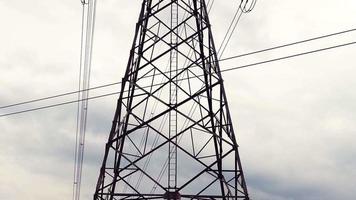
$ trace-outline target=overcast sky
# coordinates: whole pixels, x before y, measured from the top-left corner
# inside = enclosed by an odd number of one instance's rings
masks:
[[[238,70],[223,74],[232,117],[239,141],[243,167],[251,196],[255,200],[329,200],[333,199],[354,200],[356,196],[356,82],[355,45],[286,60]],[[0,106],[75,90],[78,82],[81,21],[81,0],[0,0]],[[71,199],[73,176],[76,105],[68,105],[40,111],[0,118],[0,199],[17,200],[51,199],[56,200]],[[224,56],[226,57],[330,33],[356,28],[356,0],[259,0],[254,11],[243,16]],[[92,86],[120,81],[125,70],[141,0],[98,0],[91,82]],[[87,139],[83,175],[82,199],[91,199],[93,194],[105,145],[115,108],[116,96],[90,101],[89,106]],[[356,41],[356,32],[282,49],[221,63],[221,69],[237,66],[344,43]],[[220,43],[237,6],[237,0],[217,0],[210,16],[216,43]],[[8,109],[0,109],[0,114],[76,99],[74,95],[60,99]],[[91,96],[119,90],[118,85],[104,90],[93,91]]]

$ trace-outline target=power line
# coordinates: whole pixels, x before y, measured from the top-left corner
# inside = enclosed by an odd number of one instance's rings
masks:
[[[221,43],[221,44],[218,49],[217,53],[219,56],[220,59],[221,57],[220,53],[223,48],[224,50],[230,41],[226,41],[226,39],[230,40],[231,36],[232,36],[243,13],[241,7],[241,3],[238,8],[236,10],[232,20],[231,21],[227,30]],[[233,28],[232,30],[231,32],[231,28]],[[222,55],[223,53],[223,52],[221,53]]]
[[[245,3],[243,7],[241,7],[241,8],[244,13],[248,13],[252,11],[256,5],[257,4],[257,0],[254,0],[250,1],[250,4],[248,4],[249,0],[248,0],[246,1],[245,2]],[[241,2],[240,6],[242,5],[243,1],[244,0],[241,0]]]
[[[97,0],[89,0],[87,2],[82,0],[83,13],[82,18],[81,47],[80,56],[79,85],[79,90],[83,89],[85,91],[78,94],[77,120],[76,121],[76,134],[74,159],[73,188],[73,193],[72,200],[79,200],[80,198],[82,179],[82,172],[84,159],[85,141],[85,137],[87,122],[88,103],[89,93],[88,89],[90,85],[91,65],[93,46],[94,32],[95,28],[96,8]],[[81,101],[79,100],[84,99]]]
[[[84,99],[69,101],[61,103],[48,105],[49,106],[44,106],[31,109],[24,110],[0,115],[0,117],[3,117],[12,115],[21,114],[23,113],[36,111],[51,108],[66,105],[81,102],[79,101],[91,100],[105,97],[110,96],[121,93],[119,92],[113,92],[115,93],[110,93],[102,95],[95,96]]]
[[[310,54],[319,52],[333,49],[342,47],[349,46],[355,44],[356,44],[356,42],[348,42],[350,43],[346,43],[338,45],[328,47],[314,50],[300,53],[287,56],[277,58],[268,60],[255,63],[241,66],[228,68],[228,69],[221,70],[221,72],[225,72],[234,70],[244,68],[250,67],[252,66],[264,64],[273,62],[287,59],[301,56]]]
[[[219,59],[219,61],[223,61],[233,59],[255,54],[269,51],[295,45],[313,41],[330,37],[338,35],[345,34],[351,32],[356,31],[356,28],[352,28],[354,29],[350,29],[343,31],[333,33],[320,36],[307,39],[289,43],[282,45],[280,45],[264,49],[247,53],[229,57],[225,58]]]
[[[219,50],[218,53],[219,54],[220,52],[219,60],[222,57],[228,45],[229,44],[233,34],[235,31],[237,27],[238,23],[240,20],[243,13],[242,10],[237,19],[237,20],[234,25],[232,29],[232,31],[228,37],[227,38],[225,45],[223,47],[221,46],[220,48],[223,48]]]
[[[284,60],[301,56],[315,53],[333,49],[339,48],[356,44],[356,42],[348,42],[350,43],[346,43],[342,44],[314,50],[300,53],[282,57],[277,58],[263,61],[245,65],[235,67],[231,67],[226,69],[221,70],[221,72],[233,71],[234,70],[260,65],[273,62]],[[71,101],[45,106],[14,112],[13,112],[1,115],[0,116],[1,117],[9,116],[24,113],[29,112],[46,109],[65,105],[75,103],[85,100],[85,99],[80,99],[82,100],[77,100]],[[93,97],[87,98],[87,100],[97,99],[100,98],[115,95],[121,93],[119,92],[113,92],[115,93],[110,93]],[[159,84],[155,84],[157,85],[161,85],[161,83]],[[145,86],[148,87],[152,87],[150,86]],[[185,79],[180,79],[183,80]]]
[[[260,50],[247,53],[229,57],[225,58],[219,59],[220,62],[233,59],[247,56],[256,54],[273,50],[286,47],[313,41],[330,37],[338,35],[345,34],[351,32],[356,31],[356,29],[355,28],[343,31],[325,35],[320,36],[303,40],[298,41],[282,45],[272,47]],[[3,109],[17,106],[32,103],[56,98],[70,95],[75,94],[89,90],[94,90],[98,89],[112,86],[121,84],[121,82],[113,82],[115,83],[106,84],[94,87],[92,87],[86,90],[80,90],[69,92],[63,93],[56,95],[40,98],[21,102],[4,106],[1,106],[0,109]]]
[[[57,95],[49,96],[47,97],[30,100],[8,105],[0,107],[0,109],[8,108],[21,105],[32,103],[40,101],[52,99],[60,97],[66,96],[83,92],[90,90],[94,90],[111,86],[121,84],[121,82],[113,82],[115,83],[106,84],[95,87],[92,87],[88,89],[80,90],[75,91],[71,92],[62,93]]]
[[[241,1],[231,22],[226,33],[220,46],[217,53],[218,54],[218,58],[221,59],[233,35],[242,16],[242,14],[251,12],[254,8],[257,2],[257,0],[252,0],[252,3],[248,4],[249,1],[248,0],[246,1]],[[243,4],[244,2],[244,6]]]
[[[73,177],[73,181],[72,196],[72,200],[74,200],[75,199],[77,195],[76,194],[77,187],[76,183],[77,175],[77,169],[76,169],[78,157],[78,152],[77,148],[79,139],[79,128],[78,123],[79,125],[80,109],[80,104],[78,103],[77,107],[76,126],[75,148],[74,153],[74,160]],[[81,0],[82,6],[82,18],[81,25],[82,23],[81,30],[81,36],[80,55],[79,70],[78,85],[79,91],[81,88],[81,82],[83,57],[83,49],[84,43],[83,45],[84,33],[85,27],[84,27],[86,15],[85,14],[85,10],[86,4],[85,0]],[[80,100],[80,97],[82,93],[78,93],[78,100]]]

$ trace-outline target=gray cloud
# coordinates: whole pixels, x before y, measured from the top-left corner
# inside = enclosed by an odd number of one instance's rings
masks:
[[[242,160],[252,199],[261,200],[311,200],[340,199],[351,200],[355,198],[356,156],[356,146],[353,141],[356,137],[355,115],[356,107],[355,78],[356,69],[352,60],[355,47],[347,47],[342,49],[251,68],[224,74],[225,84],[239,142]],[[0,41],[0,101],[1,105],[73,90],[77,87],[77,83],[81,9],[79,1],[14,1],[0,1],[0,22],[2,26]],[[76,106],[72,105],[0,119],[0,198],[23,199],[69,199],[71,195],[73,152],[75,136],[75,114]],[[355,24],[354,9],[356,5],[352,0],[334,1],[259,1],[254,12],[244,16],[224,56],[255,50],[275,45],[350,28]],[[120,81],[126,66],[127,58],[141,1],[111,1],[98,1],[98,7],[93,66],[92,85]],[[93,192],[116,102],[115,96],[90,102],[86,152],[83,183],[83,198],[90,199]],[[222,63],[222,68],[253,62],[348,41],[356,37],[351,35],[249,57]],[[232,7],[237,1],[218,1],[212,11],[211,19],[217,45],[222,40],[224,32],[234,11]],[[119,90],[117,86],[101,92]],[[77,99],[73,96],[62,100]],[[101,93],[97,90],[93,95]]]

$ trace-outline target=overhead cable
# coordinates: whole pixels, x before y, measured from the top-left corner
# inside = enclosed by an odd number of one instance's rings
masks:
[[[348,33],[356,31],[356,28],[352,28],[354,29],[350,29],[343,31],[320,36],[307,39],[281,45],[276,46],[260,50],[242,54],[224,58],[217,60],[221,62],[233,59],[247,56],[256,54],[273,50],[281,48],[295,45],[313,41],[330,37],[334,36]],[[67,96],[75,94],[89,90],[94,90],[108,87],[121,84],[121,82],[114,82],[112,83],[106,84],[94,87],[89,88],[86,90],[80,90],[69,92],[63,93],[56,95],[40,98],[21,102],[7,105],[3,106],[0,107],[0,109],[3,109],[22,105],[47,100],[53,99],[65,96]]]
[[[241,0],[240,7],[242,11],[242,12],[247,13],[251,12],[255,7],[257,2],[257,0]]]
[[[241,17],[244,13],[248,13],[252,11],[254,8],[257,2],[257,0],[241,0],[241,1],[238,7],[230,24],[222,41],[217,53],[219,59],[222,57],[234,33],[241,18]]]
[[[100,86],[92,87],[88,89],[84,90],[79,90],[71,92],[63,93],[56,95],[46,97],[17,103],[4,106],[0,107],[0,109],[3,109],[21,105],[32,103],[40,101],[47,100],[70,95],[75,94],[89,90],[94,90],[108,87],[121,84],[121,82],[113,82],[113,83],[101,85]],[[294,45],[310,41],[327,37],[343,33],[352,32],[350,31],[355,31],[356,29],[352,29],[345,31],[327,35],[309,39],[291,43],[283,45],[273,47],[265,49],[247,53],[229,57],[218,60],[220,62],[233,59],[247,56],[272,50],[280,48]]]
[[[289,43],[268,48],[256,51],[251,52],[238,55],[219,59],[220,62],[233,59],[247,56],[260,53],[269,51],[295,45],[309,42],[313,41],[330,37],[338,35],[345,34],[351,32],[356,31],[356,28],[352,28],[354,29],[350,29],[343,31],[329,34],[311,38],[294,42]]]
[[[80,200],[82,173],[84,158],[85,143],[85,139],[87,123],[88,103],[90,82],[91,66],[92,55],[96,13],[96,0],[91,0],[85,1],[82,1],[83,12],[82,21],[81,47],[80,58],[79,83],[79,89],[84,91],[78,94],[77,118],[76,121],[76,135],[74,155],[75,162],[74,160],[73,194],[72,199],[75,200]]]
[[[314,50],[300,53],[291,55],[263,61],[250,64],[243,65],[235,67],[226,68],[221,70],[222,73],[225,72],[234,70],[239,69],[246,68],[259,65],[270,63],[274,62],[288,59],[302,56],[315,53],[329,50],[339,48],[356,44],[356,42],[348,42],[350,43],[346,43],[342,44]],[[75,101],[69,101],[61,103],[44,106],[31,109],[24,110],[15,112],[12,112],[0,115],[0,117],[4,117],[34,111],[41,110],[54,107],[61,106],[78,102],[78,100],[73,100]],[[119,94],[121,92],[113,92],[115,93],[110,93],[102,95],[90,97],[89,96],[88,100],[96,99],[108,96]],[[145,86],[147,87],[143,87],[143,88],[150,87],[152,86]]]
[[[356,31],[356,29],[350,29],[348,30],[320,36],[303,40],[286,44],[268,48],[261,50],[251,52],[234,56],[229,57],[220,59],[217,61],[223,61],[232,59],[237,58],[244,57],[246,56],[264,52],[281,48],[295,45],[308,42],[325,38],[329,37],[343,34],[351,32]],[[94,90],[111,86],[121,84],[121,82],[113,82],[115,83],[106,84],[95,87],[90,88],[86,90],[81,90],[70,92],[60,94],[32,100],[11,104],[5,106],[1,106],[0,109],[8,108],[21,105],[32,103],[40,101],[47,100],[64,96],[66,96],[82,92],[89,90]]]

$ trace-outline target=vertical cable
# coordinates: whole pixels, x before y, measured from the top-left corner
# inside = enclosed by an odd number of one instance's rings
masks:
[[[88,103],[89,91],[90,85],[91,63],[92,58],[93,40],[95,19],[96,7],[96,0],[81,0],[83,8],[82,21],[81,48],[80,59],[79,82],[79,91],[83,91],[78,94],[77,120],[76,134],[75,155],[74,173],[73,194],[73,200],[79,200],[80,196],[82,173],[84,157],[85,137],[87,121]]]
[[[77,163],[78,158],[78,154],[79,130],[80,109],[81,101],[81,92],[79,92],[78,93],[78,102],[77,106],[76,125],[76,135],[75,142],[74,157],[73,180],[72,199],[73,200],[77,199],[76,198],[77,179],[77,173],[78,161]],[[84,46],[83,42],[84,36],[85,12],[85,1],[81,0],[82,6],[81,34],[80,56],[79,69],[78,85],[79,91],[81,90],[82,75],[83,55],[83,46]]]

